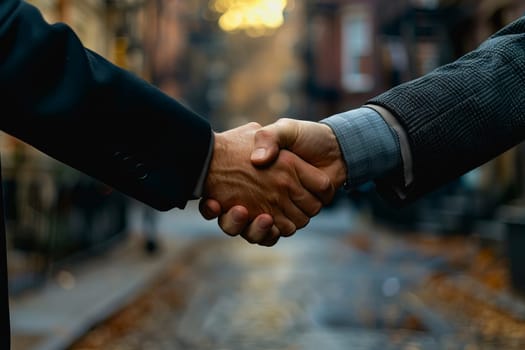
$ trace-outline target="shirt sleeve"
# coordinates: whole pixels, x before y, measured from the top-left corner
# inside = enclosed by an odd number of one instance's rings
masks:
[[[206,158],[197,183],[193,192],[193,196],[195,200],[199,198],[203,196],[202,195],[204,188],[205,181],[207,177],[209,168],[213,154],[214,146],[214,134],[212,131],[211,136],[211,138],[207,156]]]
[[[392,114],[392,113],[385,108],[381,106],[372,104],[367,104],[366,106],[373,109],[381,115],[381,116],[389,126],[390,128],[394,130],[398,138],[399,142],[401,157],[403,165],[403,187],[408,187],[413,181],[413,161],[407,134],[406,132],[399,122]]]
[[[344,158],[347,165],[347,180],[344,188],[350,189],[355,188],[369,181],[388,176],[397,171],[403,174],[403,160],[401,154],[400,139],[395,129],[389,125],[378,111],[367,106],[331,116],[320,121],[331,127],[337,138]]]

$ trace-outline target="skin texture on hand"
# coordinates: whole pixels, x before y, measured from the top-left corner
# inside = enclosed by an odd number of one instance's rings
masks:
[[[329,126],[319,123],[289,119],[280,119],[280,120],[259,130],[255,133],[254,150],[251,155],[251,159],[254,164],[263,167],[275,161],[282,152],[281,149],[287,149],[321,170],[328,175],[334,188],[341,187],[346,178],[346,165],[343,159],[336,137]],[[210,199],[203,199],[200,204],[201,212],[208,220],[219,216],[219,223],[222,229],[232,234],[238,234],[259,237],[276,235],[271,232],[271,217],[264,215],[260,215],[251,221],[248,214],[249,210],[242,206],[233,206],[224,214],[219,203]],[[332,199],[335,192],[331,191],[330,196],[320,195],[324,204],[328,204]]]
[[[347,172],[346,166],[336,137],[329,125],[314,122],[283,118],[274,123],[263,128],[256,133],[254,150],[251,157],[252,161],[255,165],[263,166],[276,159],[281,149],[287,149],[327,174],[335,188],[341,187],[346,180]]]
[[[272,246],[280,236],[289,236],[309,222],[309,218],[317,214],[321,210],[322,202],[314,193],[326,198],[333,197],[334,190],[328,177],[324,172],[309,164],[293,153],[286,151],[279,152],[273,160],[260,167],[253,166],[250,159],[255,139],[256,131],[261,128],[257,123],[250,124],[215,135],[214,152],[204,190],[204,198],[217,201],[205,208],[201,205],[201,211],[206,219],[217,210],[226,211],[235,207],[230,216],[219,218],[219,223],[225,232],[234,235],[241,233],[231,231],[227,226],[254,220],[263,230],[243,235],[249,242]]]

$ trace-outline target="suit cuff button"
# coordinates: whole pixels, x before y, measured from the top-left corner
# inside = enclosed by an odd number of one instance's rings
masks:
[[[148,176],[149,175],[145,165],[142,163],[138,163],[135,167],[135,173],[138,180],[145,180]]]
[[[113,158],[114,158],[121,161],[125,158],[125,156],[122,152],[118,151],[117,151],[113,153]]]

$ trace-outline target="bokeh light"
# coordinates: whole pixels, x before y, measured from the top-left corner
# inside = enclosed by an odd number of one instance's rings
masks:
[[[221,14],[219,21],[219,25],[222,30],[229,32],[244,30],[249,36],[261,36],[272,30],[279,28],[284,22],[284,11],[288,2],[287,0],[212,0],[209,5],[213,10]]]

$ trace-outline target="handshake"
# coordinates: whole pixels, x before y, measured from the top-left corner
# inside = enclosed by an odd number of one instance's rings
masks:
[[[250,243],[266,246],[274,246],[281,236],[288,237],[307,225],[311,217],[317,215],[323,206],[331,202],[337,189],[344,183],[347,175],[347,169],[336,138],[331,128],[327,125],[320,123],[290,119],[281,119],[273,124],[263,127],[256,123],[252,123],[221,133],[216,133],[213,153],[199,206],[201,214],[208,220],[218,218],[219,225],[224,232],[232,236],[240,235]]]

